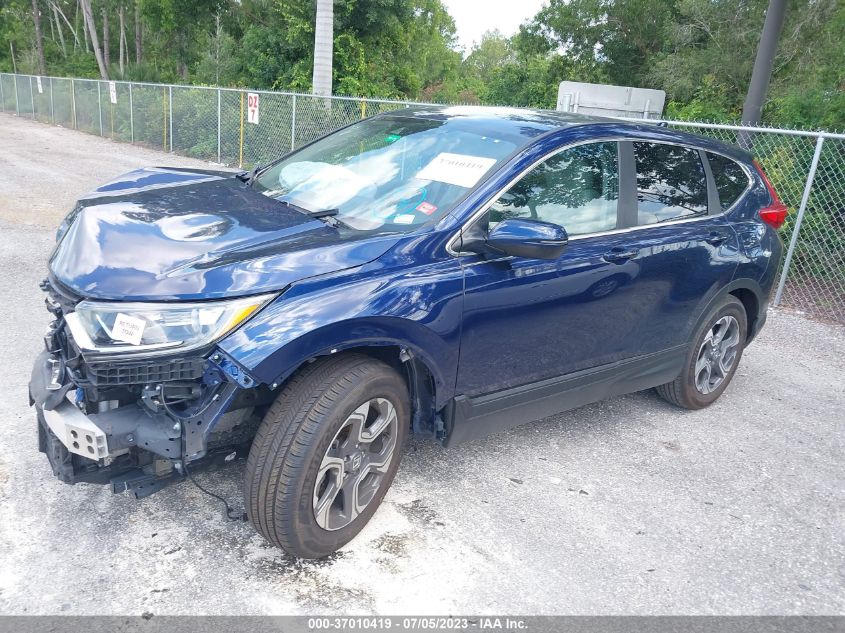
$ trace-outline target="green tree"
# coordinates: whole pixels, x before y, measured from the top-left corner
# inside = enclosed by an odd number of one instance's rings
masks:
[[[667,91],[672,102],[672,112],[686,118],[734,119],[738,117],[750,78],[768,0],[680,0],[662,52],[656,56],[648,74],[651,83]],[[841,0],[816,0],[811,3],[791,0],[787,12],[787,19],[778,49],[766,113],[770,121],[778,103],[781,112],[802,110],[811,118],[824,118],[818,103],[825,109],[837,100],[822,97],[829,91],[841,93],[844,56],[841,40],[845,8]],[[784,101],[784,93],[792,95]]]
[[[223,27],[223,16],[219,13],[215,16],[214,31],[202,34],[203,42],[202,51],[193,72],[193,79],[199,83],[213,85],[230,85],[236,82],[238,69],[237,56],[238,47],[236,41]]]
[[[845,3],[840,0],[820,0],[813,3],[799,16],[797,25],[793,24],[789,32],[787,53],[776,68],[775,80],[764,114],[765,119],[777,124],[801,127],[817,127],[845,131],[845,45],[841,39],[845,30]]]
[[[516,63],[516,55],[511,40],[497,30],[485,32],[479,42],[475,44],[461,66],[453,81],[445,84],[440,93],[431,96],[435,99],[439,98],[449,101],[457,101],[474,103],[490,101],[490,87],[504,67]]]
[[[141,6],[142,17],[149,28],[146,33],[150,34],[145,43],[148,55],[153,54],[153,62],[161,71],[163,75],[175,76],[183,80],[189,79],[189,68],[195,64],[200,56],[200,48],[197,44],[203,41],[203,35],[213,28],[215,17],[221,8],[220,0],[143,0]]]
[[[552,0],[522,29],[519,36],[521,49],[526,53],[539,54],[553,52],[564,56],[585,73],[605,76],[610,82],[625,85],[645,85],[651,60],[662,50],[672,19],[676,12],[676,0]]]
[[[454,22],[441,0],[334,0],[332,85],[336,94],[554,108],[558,84],[565,79],[666,89],[668,117],[729,121],[739,118],[768,0],[551,0],[510,38],[497,31],[486,33],[463,60],[456,43]],[[133,80],[215,84],[309,92],[312,86],[316,0],[1,0],[0,5],[0,70],[40,72],[34,8],[39,14],[45,71],[50,74],[92,77],[119,74]],[[841,0],[790,0],[763,120],[783,125],[845,129],[845,2]],[[90,14],[91,29],[83,23],[83,13]],[[95,35],[103,50],[98,63]]]

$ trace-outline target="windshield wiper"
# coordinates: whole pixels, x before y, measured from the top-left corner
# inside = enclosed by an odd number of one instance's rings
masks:
[[[248,185],[250,185],[254,180],[261,168],[260,162],[251,170],[238,173],[235,177]]]
[[[324,218],[337,216],[339,213],[339,209],[335,208],[325,209],[314,211],[309,211],[308,215],[315,218]]]
[[[332,226],[336,226],[345,223],[335,218],[339,213],[339,209],[335,208],[315,210],[313,211],[284,199],[279,198],[275,198],[279,203],[310,217],[323,220],[328,224]]]

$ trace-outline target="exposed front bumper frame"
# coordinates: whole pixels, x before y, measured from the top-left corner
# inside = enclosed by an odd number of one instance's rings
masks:
[[[44,419],[48,427],[69,452],[94,460],[105,459],[109,457],[108,439],[105,432],[99,427],[87,416],[69,401],[64,401],[52,410],[43,410]]]
[[[71,484],[80,481],[111,484],[114,492],[132,491],[137,497],[150,495],[182,472],[184,464],[207,456],[209,436],[243,387],[222,364],[225,358],[218,353],[216,362],[209,360],[208,370],[214,373],[215,390],[206,403],[192,415],[178,416],[166,411],[156,413],[139,403],[129,404],[98,413],[85,414],[71,399],[77,394],[77,386],[64,374],[60,389],[54,384],[57,355],[45,349],[36,360],[29,387],[30,403],[36,406],[39,419],[39,448],[48,455],[54,472],[61,480]],[[147,453],[151,454],[143,460],[138,457]]]

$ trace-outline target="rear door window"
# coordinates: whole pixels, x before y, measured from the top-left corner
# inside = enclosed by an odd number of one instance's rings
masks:
[[[711,167],[719,197],[720,206],[723,211],[731,207],[741,196],[745,191],[750,183],[748,175],[740,165],[731,159],[717,154],[707,153],[708,160]]]
[[[643,142],[633,142],[636,165],[636,178],[638,209],[638,225],[647,225],[700,215],[704,215],[708,212],[707,184],[704,168],[697,150],[674,145]]]

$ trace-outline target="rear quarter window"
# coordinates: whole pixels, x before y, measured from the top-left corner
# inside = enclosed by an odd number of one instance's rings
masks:
[[[720,206],[723,211],[728,209],[740,198],[747,188],[750,182],[747,173],[738,163],[727,157],[707,152],[707,156],[715,182],[719,197]]]

